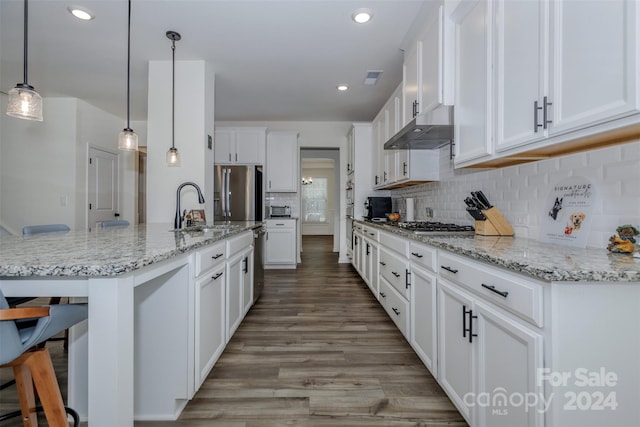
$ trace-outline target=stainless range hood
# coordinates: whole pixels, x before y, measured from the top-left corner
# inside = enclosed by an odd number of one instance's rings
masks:
[[[395,135],[388,140],[384,145],[384,149],[435,149],[440,148],[450,143],[453,139],[453,106],[440,106],[433,110],[419,115],[410,122]]]

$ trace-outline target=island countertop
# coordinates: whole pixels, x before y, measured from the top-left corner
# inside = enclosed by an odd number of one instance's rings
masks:
[[[192,231],[172,232],[170,224],[159,223],[94,229],[65,232],[46,233],[27,237],[19,236],[7,236],[0,239],[0,277],[32,277],[36,276],[83,277],[103,277],[114,276],[136,270],[143,267],[230,237],[261,225],[259,221],[236,221],[229,227],[225,225],[215,225],[207,231]]]
[[[436,247],[539,279],[550,282],[640,282],[640,259],[634,258],[629,254],[610,253],[604,248],[579,248],[556,245],[540,242],[534,239],[517,237],[483,236],[446,236],[418,235],[397,227],[357,220],[360,223],[381,230],[389,232]]]

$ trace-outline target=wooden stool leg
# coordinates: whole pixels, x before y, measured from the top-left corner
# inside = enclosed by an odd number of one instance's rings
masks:
[[[69,427],[64,406],[64,405],[48,349],[45,348],[28,353],[31,356],[27,358],[26,363],[30,368],[36,390],[43,407],[49,427]]]
[[[13,366],[13,370],[16,383],[16,387],[18,392],[23,424],[24,427],[38,427],[37,414],[35,408],[35,400],[32,377],[30,371],[27,366],[22,364]]]

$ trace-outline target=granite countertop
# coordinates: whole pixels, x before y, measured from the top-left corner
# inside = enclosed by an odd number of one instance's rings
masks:
[[[552,282],[640,282],[640,260],[628,254],[611,253],[604,248],[576,248],[550,244],[527,238],[491,236],[437,236],[419,235],[388,225],[359,221],[365,225],[392,233],[461,255],[501,267],[542,280]]]
[[[100,277],[113,276],[133,271],[154,263],[159,262],[200,247],[208,245],[262,225],[260,221],[234,221],[230,227],[215,224],[213,229],[205,231],[190,230],[179,232],[171,232],[172,224],[156,224],[134,225],[123,227],[97,228],[90,231],[78,231],[47,233],[27,237],[19,236],[7,236],[0,239],[0,277],[58,276],[63,277]]]

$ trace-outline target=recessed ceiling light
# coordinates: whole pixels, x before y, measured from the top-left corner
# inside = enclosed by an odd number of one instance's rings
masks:
[[[86,21],[94,19],[94,17],[91,13],[84,9],[82,9],[78,7],[72,6],[68,6],[68,10],[72,15],[81,20],[85,20]]]
[[[337,86],[337,90],[340,91],[344,91],[348,90],[348,85],[345,84],[341,84]]]
[[[355,11],[354,11],[351,16],[353,21],[360,24],[365,23],[371,20],[373,16],[373,13],[368,9],[359,9]]]

